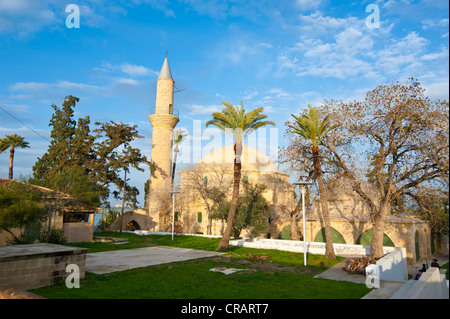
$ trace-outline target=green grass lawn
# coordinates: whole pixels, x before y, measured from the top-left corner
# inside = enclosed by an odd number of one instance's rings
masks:
[[[79,289],[67,289],[64,282],[32,291],[37,294],[45,297],[58,299],[69,298],[85,299],[94,298],[107,299],[111,298],[132,299],[280,299],[359,299],[371,291],[363,284],[312,278],[317,274],[344,259],[328,260],[319,255],[308,255],[308,267],[303,267],[303,254],[273,250],[253,249],[230,246],[230,252],[221,256],[146,267],[102,275],[98,275],[87,272]],[[129,249],[154,245],[160,245],[216,251],[220,239],[189,236],[176,236],[173,242],[170,236],[140,236],[132,234],[102,233],[102,236],[127,237],[130,244],[115,245],[104,243],[80,243],[75,246],[90,248],[92,252],[105,251],[113,249]],[[243,270],[230,275],[209,271],[218,267],[238,268]],[[258,256],[268,256],[263,260],[257,259]]]

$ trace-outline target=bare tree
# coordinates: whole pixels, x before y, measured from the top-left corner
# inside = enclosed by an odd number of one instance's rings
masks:
[[[383,240],[385,220],[391,212],[393,203],[405,197],[411,197],[419,191],[448,193],[449,161],[449,104],[445,101],[432,101],[424,95],[424,90],[416,80],[411,79],[405,83],[393,82],[378,86],[368,93],[364,101],[347,103],[334,101],[326,102],[322,109],[327,114],[332,114],[331,118],[342,126],[322,142],[328,153],[328,163],[334,167],[336,176],[352,181],[354,190],[370,207],[373,232],[371,247],[371,254],[375,259],[383,256]],[[376,191],[376,196],[371,195],[364,187],[365,181],[370,183]]]
[[[211,234],[212,220],[211,218],[214,206],[217,202],[215,197],[218,195],[216,190],[227,190],[231,189],[233,178],[229,172],[232,164],[210,164],[201,162],[195,166],[182,171],[182,176],[181,187],[182,193],[189,193],[191,197],[197,198],[200,197],[206,209],[208,216],[207,234]]]

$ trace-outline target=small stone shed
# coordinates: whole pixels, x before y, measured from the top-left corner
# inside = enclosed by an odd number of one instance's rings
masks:
[[[29,184],[15,180],[1,178],[0,181],[0,185],[9,185],[12,183],[19,183],[23,185],[28,186],[42,193],[43,199],[53,202],[57,202],[60,207],[52,216],[51,225],[55,227],[63,230],[64,235],[68,242],[93,241],[93,233],[94,213],[99,209],[90,207],[73,199],[70,195],[43,187]],[[7,232],[0,229],[0,246],[6,245],[14,237]],[[20,234],[21,229],[9,229],[16,235]],[[45,228],[48,224],[48,220],[41,225]]]

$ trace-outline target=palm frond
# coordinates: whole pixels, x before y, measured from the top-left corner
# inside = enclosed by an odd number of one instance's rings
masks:
[[[331,125],[329,120],[329,116],[325,116],[324,120],[320,120],[320,116],[318,110],[314,108],[310,105],[308,105],[308,109],[303,111],[300,117],[293,114],[290,115],[295,119],[295,123],[293,125],[289,125],[291,132],[300,135],[311,142],[313,146],[317,146],[321,139],[325,137],[326,135],[337,127],[337,125]]]
[[[208,121],[206,124],[207,127],[213,125],[223,130],[228,134],[232,136],[235,143],[242,143],[243,140],[256,129],[268,125],[276,125],[271,121],[262,121],[267,118],[267,115],[263,114],[264,109],[260,107],[246,113],[242,100],[240,106],[234,106],[228,102],[222,102],[225,107],[221,112],[214,112],[212,115],[213,119]]]

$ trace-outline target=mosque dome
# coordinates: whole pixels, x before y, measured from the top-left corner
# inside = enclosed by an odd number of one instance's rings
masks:
[[[246,145],[243,145],[243,149],[241,158],[242,166],[242,170],[247,171],[252,171],[262,173],[262,174],[279,173],[277,166],[270,160],[270,158],[257,150]],[[199,163],[210,164],[234,164],[234,145],[229,145],[218,149],[214,150],[203,158]]]

